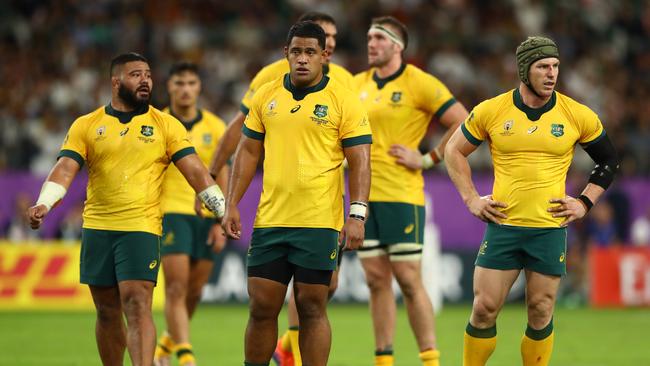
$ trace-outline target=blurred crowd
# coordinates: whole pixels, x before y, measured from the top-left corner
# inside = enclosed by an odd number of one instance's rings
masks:
[[[161,107],[167,102],[164,84],[167,70],[172,62],[182,59],[192,60],[203,66],[204,88],[201,104],[228,120],[233,116],[250,79],[262,66],[279,58],[289,26],[305,11],[316,10],[332,14],[337,21],[339,36],[334,60],[354,73],[366,68],[366,31],[372,16],[391,14],[402,20],[410,28],[410,40],[406,55],[407,60],[432,73],[448,85],[457,98],[470,108],[481,101],[517,86],[514,49],[527,35],[544,34],[553,37],[560,46],[562,64],[558,89],[590,107],[598,113],[623,157],[623,175],[650,175],[650,42],[650,2],[641,0],[619,2],[600,0],[557,1],[519,0],[472,1],[468,0],[366,0],[350,1],[294,0],[273,1],[255,0],[228,1],[178,0],[8,0],[0,3],[0,84],[0,171],[31,171],[39,176],[47,173],[69,126],[75,118],[110,101],[108,70],[109,60],[118,53],[134,50],[148,57],[154,72],[154,105]],[[477,169],[489,169],[489,159],[477,158],[472,162]],[[439,135],[434,123],[428,144]],[[584,158],[583,170],[590,169],[590,162]]]

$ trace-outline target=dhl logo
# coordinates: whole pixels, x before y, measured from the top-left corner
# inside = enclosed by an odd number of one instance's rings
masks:
[[[93,309],[92,297],[87,287],[79,283],[79,258],[80,244],[43,243],[39,244],[31,243],[13,243],[0,241],[0,309],[68,308],[73,309]],[[162,304],[162,291],[153,291],[160,296],[155,296],[154,301],[156,305]]]

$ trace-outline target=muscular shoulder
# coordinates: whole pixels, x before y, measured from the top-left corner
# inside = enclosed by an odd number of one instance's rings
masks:
[[[575,118],[580,120],[588,118],[597,118],[596,113],[587,106],[567,96],[556,91],[557,103],[560,106],[571,115]]]
[[[283,58],[264,67],[259,71],[253,79],[251,83],[251,88],[259,91],[260,87],[269,82],[274,80],[290,71],[289,68],[288,61]]]

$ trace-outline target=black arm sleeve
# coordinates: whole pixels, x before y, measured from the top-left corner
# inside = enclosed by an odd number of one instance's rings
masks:
[[[589,178],[589,182],[600,186],[605,189],[607,189],[613,180],[615,175],[619,168],[619,159],[616,151],[611,141],[605,133],[596,141],[583,148],[596,164]]]

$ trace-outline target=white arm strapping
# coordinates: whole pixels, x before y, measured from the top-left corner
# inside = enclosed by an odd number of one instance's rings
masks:
[[[218,218],[222,218],[225,213],[225,199],[223,194],[218,185],[213,185],[208,187],[197,195],[209,210],[215,214]]]
[[[45,205],[48,211],[59,201],[64,197],[67,191],[66,188],[59,184],[51,181],[46,181],[43,185],[38,198],[36,205],[40,205],[41,204]]]

